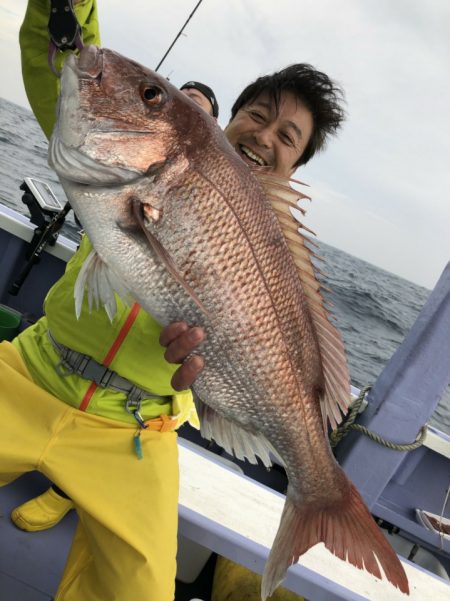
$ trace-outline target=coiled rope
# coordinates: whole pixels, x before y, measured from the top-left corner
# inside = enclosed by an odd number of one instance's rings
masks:
[[[348,413],[344,421],[340,424],[336,430],[332,431],[329,437],[331,447],[335,448],[340,441],[347,435],[350,430],[355,430],[367,436],[375,442],[392,450],[401,451],[411,451],[416,449],[422,445],[426,437],[427,426],[422,426],[414,442],[404,444],[400,444],[390,441],[371,431],[367,427],[354,423],[366,394],[371,389],[370,385],[362,389],[357,399],[350,405]]]

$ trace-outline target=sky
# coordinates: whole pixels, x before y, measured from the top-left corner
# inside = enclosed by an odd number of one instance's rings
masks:
[[[193,78],[214,88],[220,107],[219,123],[223,127],[227,124],[233,102],[243,88],[257,77],[275,71],[295,62],[308,62],[337,81],[345,90],[347,119],[338,137],[331,140],[326,150],[296,172],[294,176],[308,183],[313,201],[309,204],[305,224],[317,233],[319,239],[366,261],[430,289],[435,285],[450,256],[450,0],[253,0],[204,0],[160,69],[160,73],[179,86]],[[98,0],[102,44],[150,67],[155,68],[196,4],[197,0]],[[18,31],[25,12],[26,0],[0,0],[0,96],[23,106],[28,106],[21,79]]]

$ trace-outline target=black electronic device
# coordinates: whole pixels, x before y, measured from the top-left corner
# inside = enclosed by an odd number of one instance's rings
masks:
[[[32,194],[44,213],[52,214],[61,211],[64,205],[60,202],[53,192],[48,184],[40,180],[29,177],[24,177],[24,183]]]
[[[36,227],[31,241],[25,255],[26,262],[22,270],[9,289],[10,295],[17,295],[33,266],[39,262],[42,252],[47,245],[54,246],[59,232],[71,207],[68,201],[64,206],[56,197],[48,184],[34,178],[26,177],[20,187],[24,192],[22,199],[29,209],[31,215],[30,220]]]

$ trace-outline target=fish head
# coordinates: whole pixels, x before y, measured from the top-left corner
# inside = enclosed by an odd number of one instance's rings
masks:
[[[52,135],[50,146],[49,162],[61,178],[77,183],[105,186],[131,182],[152,172],[155,168],[183,158],[188,161],[193,151],[204,143],[216,125],[213,119],[168,81],[156,73],[110,50],[87,45],[78,56],[72,55],[66,60],[62,74],[57,124]]]

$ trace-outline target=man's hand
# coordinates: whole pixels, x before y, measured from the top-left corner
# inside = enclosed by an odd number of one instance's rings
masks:
[[[185,322],[174,322],[163,329],[160,335],[160,344],[167,348],[164,357],[169,363],[182,364],[176,371],[173,376],[171,382],[172,387],[178,391],[184,390],[190,388],[196,378],[202,370],[204,366],[204,358],[198,355],[194,355],[186,359],[186,357],[196,349],[205,338],[205,334],[202,328],[196,326],[192,327],[188,326]]]

